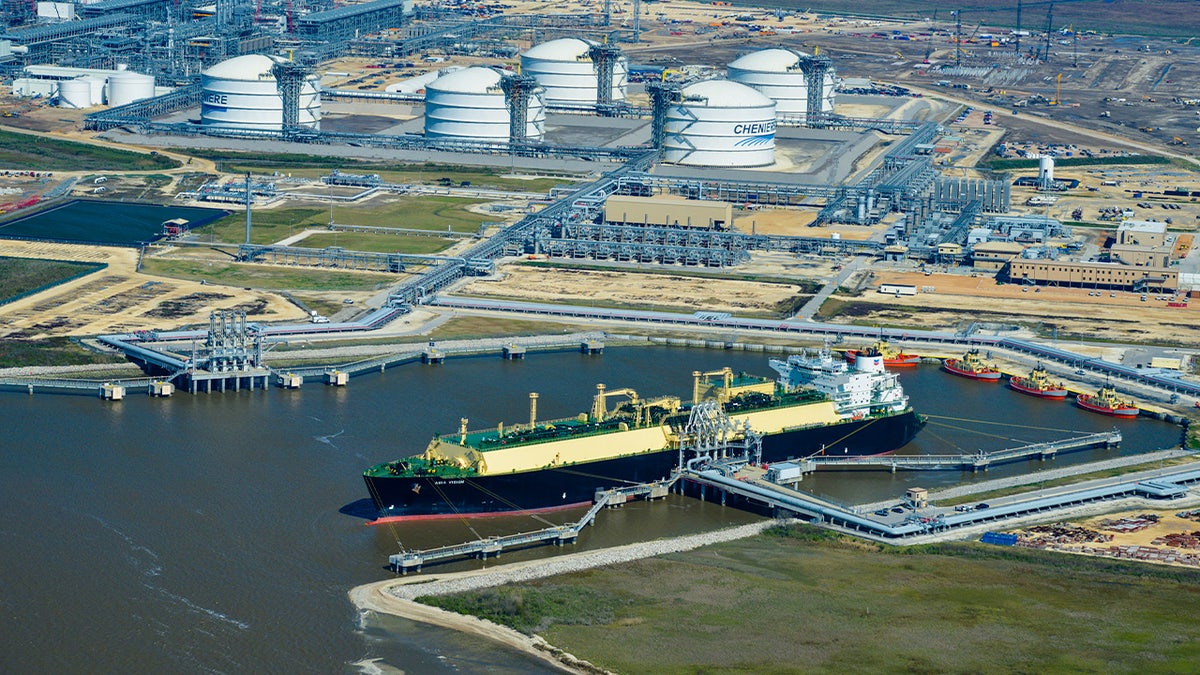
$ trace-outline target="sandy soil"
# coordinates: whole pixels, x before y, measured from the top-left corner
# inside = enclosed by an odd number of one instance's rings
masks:
[[[698,310],[740,313],[770,311],[779,303],[788,301],[799,293],[799,287],[780,284],[649,274],[634,274],[621,272],[522,267],[507,267],[498,276],[471,282],[461,290],[462,294],[487,297],[517,297],[534,302],[564,302],[582,304],[598,301],[633,306],[651,305],[686,311]]]
[[[463,615],[399,598],[387,591],[398,582],[389,580],[357,587],[350,592],[350,599],[359,609],[389,614],[420,622],[447,628],[490,640],[540,659],[548,664],[568,673],[593,673],[599,671],[567,666],[551,653],[552,648],[540,637],[528,636],[509,628],[473,616]]]
[[[106,269],[0,307],[0,336],[30,338],[77,335],[91,335],[149,328],[168,328],[207,321],[210,310],[242,306],[260,308],[253,316],[260,321],[302,318],[302,311],[273,293],[149,276],[136,271],[138,254],[135,249],[0,240],[0,255],[5,256],[108,263]]]

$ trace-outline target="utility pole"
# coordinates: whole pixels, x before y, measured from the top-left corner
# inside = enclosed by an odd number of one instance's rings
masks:
[[[1052,19],[1054,3],[1051,1],[1048,8],[1045,44],[1043,61],[1048,64],[1050,60],[1049,54],[1053,30],[1053,23]]]
[[[251,183],[251,173],[247,171],[245,177],[245,202],[246,228],[245,243],[247,246],[251,244],[251,204],[252,200]]]
[[[1022,12],[1022,0],[1017,0],[1016,17],[1016,28],[1013,34],[1015,39],[1015,54],[1020,57],[1021,18]]]
[[[955,41],[955,65],[960,67],[961,63],[962,38],[961,37],[962,32],[961,13],[961,9],[952,11],[956,18]]]

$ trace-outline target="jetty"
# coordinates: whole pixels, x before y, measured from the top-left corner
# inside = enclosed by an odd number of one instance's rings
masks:
[[[651,500],[666,497],[678,476],[667,480],[612,489],[596,491],[593,506],[576,522],[523,533],[485,538],[463,543],[422,550],[404,550],[390,556],[388,566],[393,572],[405,575],[410,571],[420,572],[423,565],[465,558],[476,558],[483,559],[498,556],[502,551],[542,544],[552,544],[559,546],[576,542],[581,531],[593,523],[598,513],[605,508],[617,507],[637,498]]]
[[[1048,459],[1062,453],[1097,447],[1112,448],[1118,446],[1122,440],[1122,434],[1118,429],[1109,431],[988,452],[981,451],[974,453],[918,455],[858,456],[845,457],[818,455],[797,462],[806,474],[820,468],[845,469],[852,468],[888,470],[894,473],[899,470],[950,470],[955,469],[976,471],[985,470],[991,465],[1012,462],[1031,458]]]

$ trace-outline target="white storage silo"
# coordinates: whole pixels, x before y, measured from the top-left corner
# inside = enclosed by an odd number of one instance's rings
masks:
[[[1043,155],[1039,159],[1039,165],[1038,184],[1041,189],[1051,189],[1054,184],[1054,160],[1052,156]]]
[[[805,75],[799,65],[807,54],[789,49],[774,48],[762,50],[740,57],[728,65],[728,79],[754,88],[777,102],[777,113],[781,115],[804,114],[807,110],[808,87]],[[834,72],[827,72],[825,76],[822,112],[833,112],[835,79]]]
[[[491,142],[506,142],[509,138],[509,123],[510,117],[501,83],[504,73],[498,69],[483,67],[471,67],[441,76],[426,86],[425,135],[432,138],[453,138]],[[539,140],[544,136],[545,114],[543,96],[539,90],[529,99],[526,133],[527,140]]]
[[[202,94],[201,123],[207,126],[231,127],[250,130],[277,131],[282,128],[282,97],[272,70],[275,60],[265,55],[244,55],[218,63],[202,73]],[[318,89],[318,75],[314,73],[305,80],[300,91],[298,122],[300,127],[319,128],[320,104]]]
[[[91,86],[86,79],[74,79],[70,80],[63,80],[58,83],[59,108],[75,108],[79,109],[91,107]]]
[[[107,88],[108,92],[107,97],[109,105],[113,107],[125,105],[140,100],[154,97],[155,77],[126,70],[121,70],[109,76]]]
[[[594,43],[576,38],[562,38],[539,44],[521,54],[521,72],[534,77],[545,90],[545,100],[554,103],[596,104],[598,72],[589,52]],[[612,101],[625,101],[628,76],[627,58],[620,56],[614,65],[612,89]]]
[[[774,161],[776,114],[774,101],[750,87],[726,80],[710,80],[685,87],[682,91],[682,102],[667,109],[664,127],[663,161],[694,166],[748,167],[771,165]]]

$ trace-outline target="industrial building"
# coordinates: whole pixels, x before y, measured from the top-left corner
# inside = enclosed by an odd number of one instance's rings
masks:
[[[702,200],[686,200],[614,195],[607,199],[604,206],[604,222],[612,223],[709,228],[719,229],[732,227],[732,205],[727,202]]]
[[[1162,292],[1173,293],[1180,289],[1178,270],[1157,267],[1137,267],[1115,263],[1059,261],[1017,258],[1009,262],[1007,276],[1010,281],[1042,285],[1052,285],[1099,288],[1140,292]]]
[[[971,249],[971,261],[973,266],[979,269],[998,271],[1002,269],[1011,261],[1020,256],[1024,249],[1024,245],[1015,242],[1003,241],[980,242]]]

